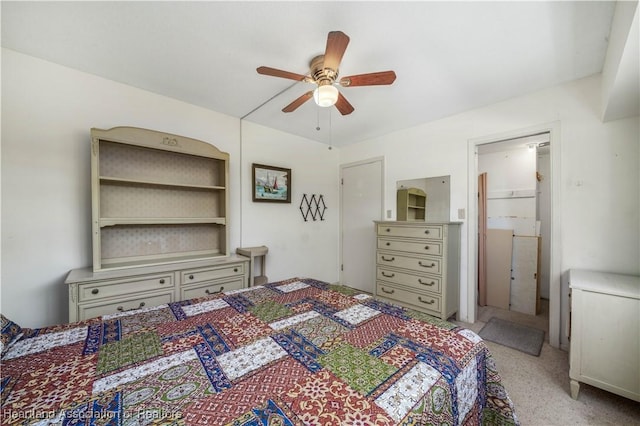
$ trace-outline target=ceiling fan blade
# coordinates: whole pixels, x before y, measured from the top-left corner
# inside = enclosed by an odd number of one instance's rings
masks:
[[[347,35],[340,31],[331,31],[328,35],[324,58],[324,63],[323,68],[329,68],[337,72],[337,71],[350,39]]]
[[[339,84],[344,87],[364,86],[379,85],[388,85],[393,83],[396,79],[396,75],[394,71],[383,71],[381,72],[377,72],[344,77],[340,79]]]
[[[295,111],[297,108],[307,101],[313,97],[313,91],[308,91],[296,99],[291,103],[281,110],[286,113],[287,113]]]
[[[336,107],[342,115],[347,115],[353,112],[354,108],[341,93],[339,93],[337,102],[335,104]]]
[[[291,72],[281,70],[269,67],[262,66],[257,68],[257,72],[260,74],[271,76],[284,78],[294,80],[301,81],[306,80],[307,76]]]

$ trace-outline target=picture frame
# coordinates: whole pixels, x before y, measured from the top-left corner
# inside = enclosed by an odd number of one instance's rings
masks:
[[[292,184],[291,169],[254,163],[252,166],[252,200],[255,202],[291,203],[291,192]]]

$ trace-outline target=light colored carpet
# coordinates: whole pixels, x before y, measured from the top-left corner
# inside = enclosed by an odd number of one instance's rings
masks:
[[[514,349],[488,341],[486,343],[494,357],[504,385],[514,404],[516,413],[522,426],[573,425],[581,426],[640,425],[640,403],[599,389],[588,385],[581,384],[578,400],[573,400],[570,395],[568,353],[544,343],[539,357],[534,357]],[[478,315],[479,321],[473,324],[455,322],[478,333],[493,315],[494,316],[540,328],[548,327],[548,316],[544,308],[541,315],[533,316],[504,311],[494,308],[481,308]]]

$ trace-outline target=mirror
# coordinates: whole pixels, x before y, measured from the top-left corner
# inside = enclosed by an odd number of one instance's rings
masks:
[[[450,222],[450,175],[442,176],[398,181],[395,189],[416,188],[420,189],[426,193],[426,222]]]

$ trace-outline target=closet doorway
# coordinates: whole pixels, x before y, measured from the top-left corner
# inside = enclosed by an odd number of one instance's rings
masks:
[[[548,134],[548,143],[537,141],[536,152],[532,154],[534,161],[540,160],[540,167],[533,166],[533,177],[536,183],[527,187],[508,187],[488,189],[486,196],[495,198],[498,204],[511,202],[499,199],[509,199],[514,196],[532,197],[528,204],[528,212],[533,205],[533,212],[526,215],[534,217],[533,226],[537,235],[545,241],[540,244],[545,253],[540,259],[540,274],[536,277],[541,279],[540,295],[548,298],[549,323],[548,327],[549,343],[555,347],[560,347],[562,327],[561,313],[561,276],[560,272],[561,256],[559,233],[559,212],[555,207],[559,205],[560,167],[559,158],[560,146],[558,122],[547,124],[508,133],[469,140],[469,204],[468,229],[469,235],[468,258],[469,262],[468,275],[468,318],[473,321],[477,320],[479,296],[479,243],[483,242],[484,235],[479,235],[481,224],[478,217],[482,203],[478,198],[480,188],[478,178],[480,171],[480,151],[490,149],[491,145],[537,135]],[[540,176],[547,188],[541,188],[537,181]],[[566,336],[563,336],[562,344],[565,344]],[[504,216],[518,216],[509,213]],[[536,171],[543,176],[537,175]]]
[[[478,250],[478,303],[481,311],[486,306],[537,317],[528,319],[548,331],[549,274],[540,273],[549,265],[550,247],[548,243],[550,219],[549,187],[549,132],[541,134],[485,144],[478,146],[478,212],[479,245]]]

